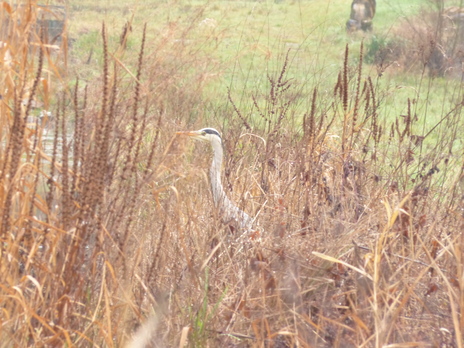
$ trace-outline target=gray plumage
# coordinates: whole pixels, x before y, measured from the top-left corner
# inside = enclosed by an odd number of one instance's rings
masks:
[[[213,150],[213,157],[210,169],[210,181],[214,204],[219,211],[223,223],[230,224],[241,232],[250,232],[252,229],[252,224],[253,222],[250,216],[236,206],[227,196],[224,190],[221,179],[221,171],[223,159],[223,152],[222,139],[218,131],[212,128],[204,128],[198,131],[180,132],[176,133],[190,136],[196,139],[209,142]]]

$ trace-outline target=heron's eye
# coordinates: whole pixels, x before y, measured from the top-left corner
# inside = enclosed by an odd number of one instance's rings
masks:
[[[204,131],[202,131],[202,135],[205,136],[206,136],[207,133]]]

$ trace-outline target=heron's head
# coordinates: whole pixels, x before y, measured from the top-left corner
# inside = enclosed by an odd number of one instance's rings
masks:
[[[191,131],[177,132],[176,134],[189,136],[195,139],[210,142],[211,144],[218,143],[216,142],[222,143],[222,139],[220,134],[216,129],[210,128],[204,128],[197,131]]]

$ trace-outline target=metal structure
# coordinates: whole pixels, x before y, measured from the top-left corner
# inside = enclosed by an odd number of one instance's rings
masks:
[[[250,232],[252,229],[252,220],[250,216],[237,207],[226,195],[221,180],[221,170],[223,159],[223,151],[222,138],[218,131],[212,128],[204,128],[197,131],[177,132],[177,134],[190,136],[195,139],[205,141],[211,144],[213,151],[213,158],[210,170],[210,180],[214,203],[220,213],[223,223],[230,225],[242,232]]]

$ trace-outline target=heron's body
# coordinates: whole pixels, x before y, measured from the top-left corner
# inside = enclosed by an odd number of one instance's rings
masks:
[[[199,140],[210,142],[213,150],[213,157],[210,170],[210,180],[214,204],[219,211],[222,219],[225,224],[230,224],[236,228],[243,232],[249,232],[252,228],[252,220],[250,216],[237,207],[226,195],[221,180],[221,171],[223,159],[223,154],[222,139],[218,131],[212,128],[205,128],[198,131],[182,132],[176,133],[187,135]]]

